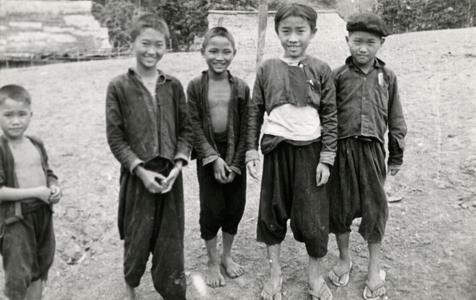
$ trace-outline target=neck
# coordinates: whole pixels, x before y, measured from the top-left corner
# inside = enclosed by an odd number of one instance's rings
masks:
[[[367,74],[373,67],[374,63],[374,59],[373,59],[364,65],[360,64],[355,60],[353,60],[353,62],[363,73]]]
[[[208,75],[210,79],[215,80],[224,80],[228,78],[228,73],[229,72],[225,71],[221,73],[216,73],[211,70],[208,70]]]
[[[137,64],[136,67],[136,72],[142,77],[152,77],[156,76],[158,72],[156,68],[144,68],[144,67]]]
[[[293,62],[300,62],[305,59],[306,55],[304,54],[298,57],[293,57],[285,56],[281,57],[286,61]]]
[[[26,138],[24,135],[23,135],[16,137],[11,137],[4,135],[4,136],[10,145],[18,145],[24,142]]]

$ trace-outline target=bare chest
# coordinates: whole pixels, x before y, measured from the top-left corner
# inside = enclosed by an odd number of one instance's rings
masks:
[[[19,187],[23,188],[32,187],[42,186],[46,185],[46,179],[42,165],[41,156],[38,149],[27,139],[26,141],[20,144],[14,146],[10,145],[10,147],[14,160],[15,173]]]

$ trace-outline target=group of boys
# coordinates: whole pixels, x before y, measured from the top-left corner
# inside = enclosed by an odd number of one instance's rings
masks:
[[[137,64],[109,83],[106,100],[106,121],[107,139],[112,153],[121,164],[118,218],[120,238],[124,240],[124,275],[128,299],[136,299],[136,292],[150,255],[152,259],[151,275],[155,289],[165,299],[186,299],[186,279],[184,275],[184,199],[181,169],[188,164],[190,156],[196,158],[200,205],[200,234],[206,245],[209,263],[204,277],[209,287],[225,286],[221,266],[228,277],[234,278],[244,274],[244,268],[233,260],[231,254],[234,238],[245,208],[247,173],[258,179],[259,160],[258,145],[264,155],[257,229],[257,240],[266,244],[270,273],[259,296],[263,299],[281,299],[283,279],[280,263],[280,244],[285,239],[288,219],[295,239],[305,244],[309,259],[308,272],[309,294],[312,299],[332,300],[332,294],[324,278],[320,259],[326,255],[329,232],[335,232],[340,258],[327,277],[335,286],[345,286],[349,282],[352,265],[349,249],[350,226],[355,218],[362,217],[359,232],[369,244],[368,278],[363,291],[364,299],[378,299],[385,296],[385,274],[380,264],[380,250],[388,214],[384,183],[387,172],[394,176],[402,164],[406,127],[399,98],[396,77],[376,55],[389,32],[381,18],[372,14],[358,14],[346,23],[349,34],[346,38],[351,54],[342,66],[333,71],[325,62],[306,54],[306,50],[316,32],[317,14],[313,8],[299,4],[286,4],[276,12],[275,29],[284,51],[282,57],[265,60],[258,68],[252,96],[246,83],[227,70],[236,53],[235,41],[227,29],[220,27],[211,28],[205,36],[201,52],[209,68],[189,83],[186,96],[179,80],[157,69],[157,64],[165,53],[169,34],[167,23],[153,15],[143,15],[132,25],[131,38]],[[49,168],[45,148],[39,139],[24,134],[31,118],[30,95],[22,86],[8,85],[0,88],[0,125],[3,131],[0,141],[0,246],[5,272],[5,295],[10,299],[41,299],[42,288],[53,260],[55,244],[52,221],[52,206],[62,197],[56,176]],[[217,247],[217,232],[221,229],[224,247],[220,258]],[[387,129],[389,158],[386,163],[384,142]]]

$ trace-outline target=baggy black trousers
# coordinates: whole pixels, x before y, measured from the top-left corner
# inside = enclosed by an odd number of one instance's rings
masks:
[[[153,194],[147,191],[140,178],[124,170],[121,175],[121,180],[119,214],[119,229],[121,236],[124,240],[124,274],[125,280],[131,287],[137,287],[145,271],[146,265],[150,254],[152,254],[152,262],[151,273],[154,287],[165,299],[175,300],[186,299],[186,283],[184,275],[184,201],[182,175],[178,176],[171,191],[165,194]],[[146,169],[156,171],[167,177],[173,165],[167,160],[158,158],[144,165]]]

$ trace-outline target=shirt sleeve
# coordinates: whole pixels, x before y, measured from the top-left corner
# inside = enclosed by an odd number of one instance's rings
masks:
[[[253,160],[257,160],[259,158],[258,153],[259,139],[260,135],[261,127],[263,123],[265,107],[264,105],[265,101],[264,91],[262,81],[263,73],[263,69],[264,68],[260,67],[257,72],[251,98],[248,105],[248,120],[247,124],[248,130],[247,142],[245,158],[246,162]]]
[[[334,163],[335,155],[337,148],[337,117],[336,94],[334,81],[330,67],[326,65],[321,76],[321,104],[319,110],[319,115],[322,127],[321,131],[322,149],[320,155],[320,162],[332,166]]]
[[[250,99],[250,90],[249,88],[245,83],[244,88],[244,98],[239,107],[240,129],[238,141],[236,148],[235,156],[232,163],[232,167],[236,173],[241,174],[241,170],[244,166],[245,159],[247,132],[247,125],[248,107]]]
[[[193,145],[197,154],[198,158],[203,160],[203,164],[205,165],[214,161],[220,156],[218,154],[206,138],[203,128],[202,111],[200,103],[200,96],[197,92],[196,85],[198,83],[191,81],[187,88],[187,95],[190,118],[190,122],[192,127],[193,135]]]
[[[132,173],[135,167],[143,162],[131,148],[126,139],[124,128],[124,120],[121,109],[116,88],[111,81],[107,89],[106,102],[106,130],[107,140],[112,153],[122,166],[129,170]]]
[[[181,160],[183,161],[184,166],[188,164],[190,156],[192,145],[192,129],[190,121],[189,112],[187,104],[183,87],[181,83],[176,79],[176,93],[174,93],[174,97],[177,97],[177,103],[179,103],[178,113],[179,117],[179,120],[177,136],[178,136],[177,141],[176,152],[174,157],[174,161]]]
[[[389,130],[388,135],[388,148],[389,152],[388,165],[392,165],[397,166],[403,164],[403,154],[405,146],[405,137],[407,132],[407,128],[403,113],[402,107],[399,95],[398,88],[397,79],[395,75],[391,76],[391,81],[389,85],[389,102],[388,125]]]

